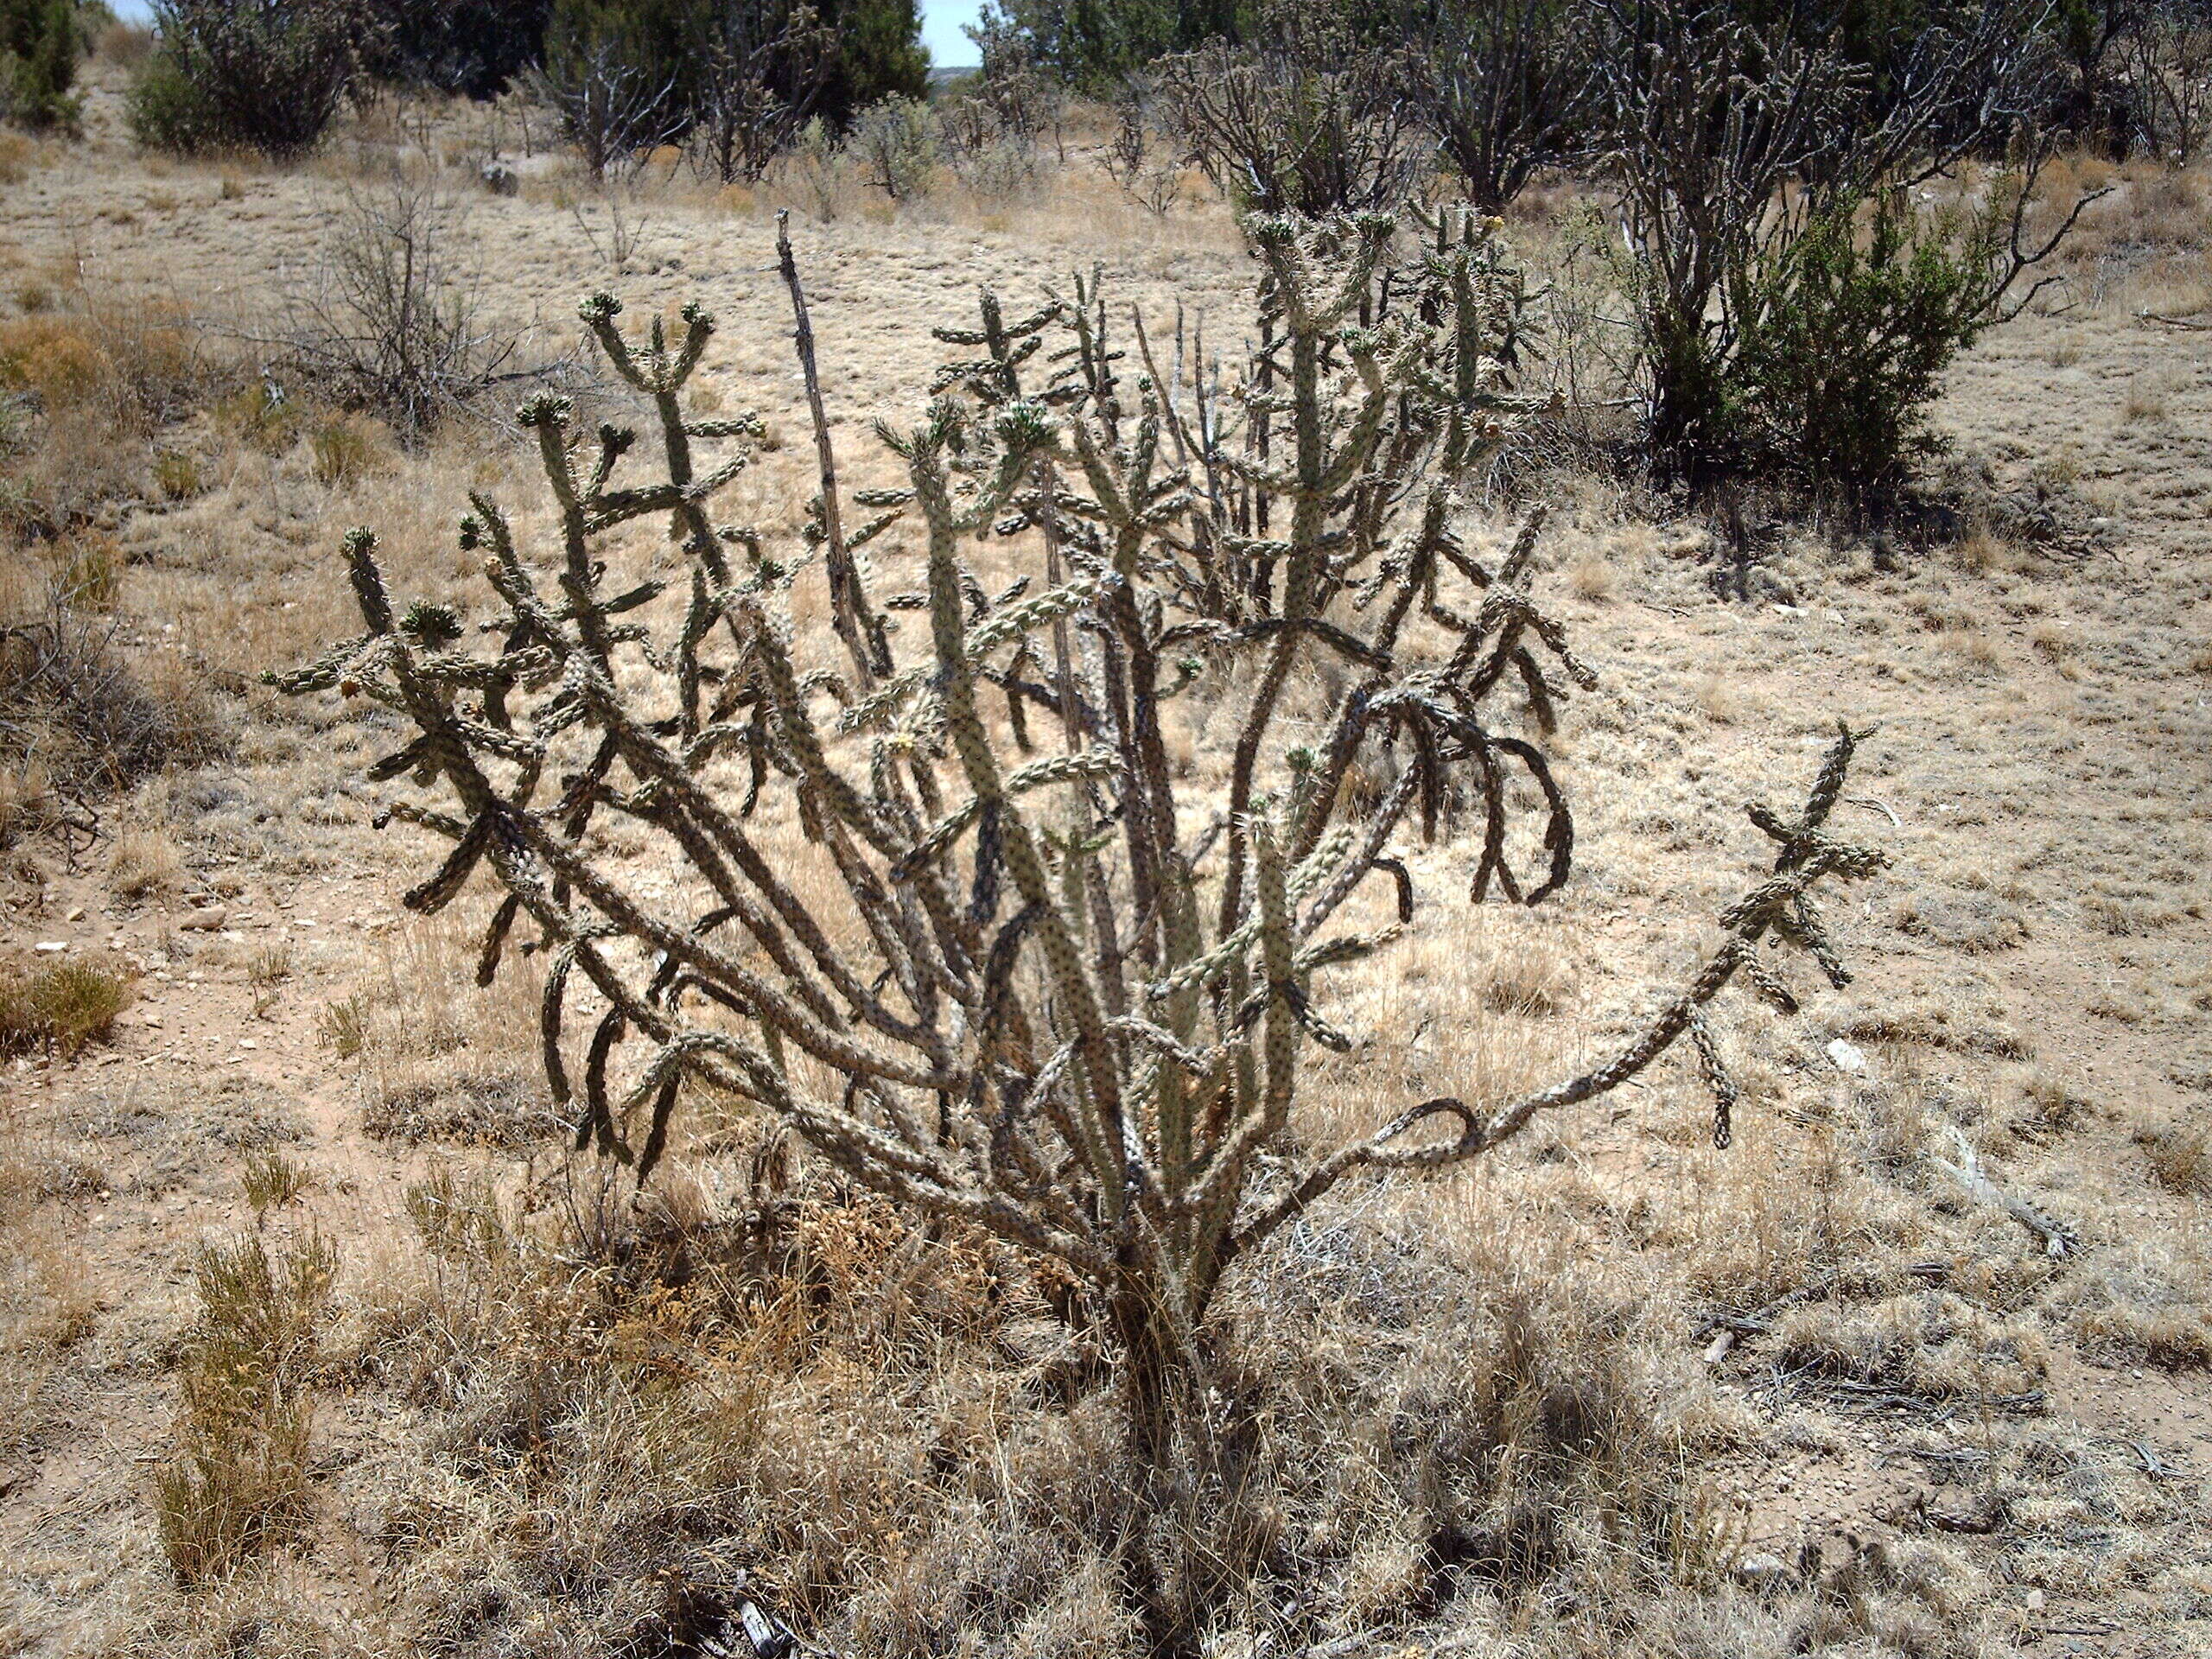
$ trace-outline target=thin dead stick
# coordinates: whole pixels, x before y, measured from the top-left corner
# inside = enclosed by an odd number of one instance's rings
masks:
[[[2138,321],[2190,331],[2212,331],[2212,321],[2201,321],[2152,313],[2145,311],[2136,314]]]
[[[823,529],[833,626],[854,660],[862,694],[873,688],[877,674],[888,671],[849,550],[842,531],[833,447],[817,367],[815,340],[788,232],[788,209],[777,214],[779,264],[791,299],[795,321],[794,346],[801,365],[814,430],[818,464]]]

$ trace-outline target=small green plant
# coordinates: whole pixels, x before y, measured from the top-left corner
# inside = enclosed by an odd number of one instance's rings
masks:
[[[247,963],[248,982],[257,990],[266,990],[289,978],[294,969],[295,957],[292,943],[287,938],[263,944],[255,950]]]
[[[2003,296],[2018,274],[2007,258],[2012,203],[2001,188],[1981,211],[1918,212],[1906,191],[1891,188],[1867,201],[1847,197],[1813,220],[1801,235],[1745,272],[1733,306],[1742,321],[1736,356],[1723,378],[1728,424],[1744,454],[1792,478],[1810,493],[1835,494],[1862,516],[1896,496],[1915,461],[1941,448],[1926,419],[1944,368],[2001,315]]]
[[[119,1015],[133,998],[129,982],[120,975],[84,962],[65,961],[43,966],[22,976],[0,973],[0,1055],[12,1055],[39,1048],[67,1058],[110,1035]]]
[[[250,1154],[240,1176],[242,1190],[259,1224],[264,1220],[269,1211],[297,1202],[312,1183],[311,1172],[285,1156],[280,1149],[270,1148]]]
[[[319,1024],[320,1042],[340,1059],[356,1058],[367,1046],[367,1005],[365,998],[358,993],[326,1007]]]
[[[200,1309],[181,1364],[177,1456],[156,1475],[154,1493],[160,1537],[178,1580],[188,1588],[220,1577],[244,1560],[297,1532],[308,1516],[308,1457],[313,1406],[309,1381],[336,1264],[335,1252],[317,1235],[271,1251],[258,1236],[201,1247],[194,1268]]]
[[[171,450],[157,454],[153,465],[154,480],[165,499],[179,502],[193,499],[204,493],[205,486],[200,466],[196,459],[188,452]]]
[[[927,195],[934,181],[942,146],[937,118],[927,103],[917,99],[894,96],[883,99],[862,111],[847,142],[848,151],[858,159],[869,182],[896,201]]]
[[[333,488],[348,486],[369,472],[375,456],[372,432],[364,422],[344,416],[334,416],[318,424],[309,435],[310,471],[318,482]]]

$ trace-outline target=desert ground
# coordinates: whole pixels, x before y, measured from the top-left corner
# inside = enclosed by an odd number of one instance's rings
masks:
[[[0,327],[72,329],[112,365],[173,361],[171,396],[55,406],[4,463],[25,496],[66,505],[69,532],[0,546],[19,611],[73,558],[104,558],[98,627],[148,694],[204,738],[98,807],[98,837],[25,828],[7,849],[0,952],[16,970],[91,962],[129,983],[111,1035],[73,1052],[32,1046],[1,1072],[0,1652],[41,1656],[691,1653],[709,1606],[742,1575],[810,1645],[849,1655],[1129,1652],[1107,1554],[1079,1522],[1107,1465],[1059,1333],[986,1250],[928,1237],[810,1170],[757,1122],[701,1119],[645,1193],[569,1147],[541,1083],[528,974],[470,979],[486,895],[425,918],[397,902],[437,856],[361,775],[391,733],[339,698],[286,699],[259,683],[348,632],[339,537],[372,524],[408,593],[465,594],[476,565],[454,536],[473,487],[545,527],[531,457],[510,429],[461,419],[414,448],[372,420],[271,404],[257,355],[316,277],[354,194],[399,162],[441,176],[456,258],[526,367],[619,404],[576,346],[575,301],[604,286],[643,318],[698,301],[721,321],[703,380],[721,409],[759,410],[776,445],[735,488],[740,511],[788,534],[813,488],[772,215],[789,207],[842,461],[862,483],[892,477],[870,423],[910,417],[980,284],[1024,307],[1081,270],[1166,327],[1178,303],[1225,339],[1249,324],[1249,263],[1226,210],[1197,194],[1154,216],[1074,156],[1006,200],[946,189],[895,207],[854,183],[713,192],[664,168],[611,208],[536,139],[513,195],[483,189],[479,160],[519,140],[467,107],[372,111],[300,168],[165,162],[132,150],[98,70],[85,139],[14,147],[0,181]],[[1701,518],[1567,458],[1474,509],[1487,542],[1509,541],[1529,497],[1551,503],[1538,582],[1599,680],[1563,707],[1560,770],[1580,813],[1575,878],[1538,909],[1465,904],[1465,842],[1415,849],[1414,882],[1439,896],[1396,956],[1345,978],[1348,1033],[1300,1130],[1323,1142],[1364,1124],[1369,1084],[1494,1096],[1592,1054],[1676,981],[1764,850],[1745,804],[1798,798],[1838,721],[1871,729],[1838,822],[1891,860],[1834,917],[1856,980],[1790,1019],[1732,1004],[1722,1039],[1745,1090],[1732,1147],[1715,1151],[1695,1068],[1679,1060],[1449,1176],[1344,1187],[1233,1287],[1243,1363],[1274,1426],[1260,1592],[1222,1624],[1219,1653],[2189,1655],[2212,1650],[2212,189],[2201,176],[2078,161],[2048,188],[2106,183],[2052,288],[1955,365],[1939,412],[1947,519],[1892,538],[1780,521],[1740,572]],[[245,1238],[290,1262],[326,1250],[300,1525],[229,1571],[194,1579],[163,1541],[162,1494],[192,1408],[180,1370],[204,1312],[205,1248]],[[1563,191],[1531,196],[1509,227],[1538,267],[1561,237]],[[1438,1526],[1440,1486],[1496,1524],[1496,1548]],[[1194,716],[1186,765],[1218,765]]]

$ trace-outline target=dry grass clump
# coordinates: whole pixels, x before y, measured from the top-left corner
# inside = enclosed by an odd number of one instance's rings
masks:
[[[395,1560],[409,1641],[503,1643],[532,1631],[576,1654],[680,1639],[702,1616],[666,1586],[722,1581],[730,1560],[811,1640],[901,1659],[963,1650],[1106,1656],[1141,1647],[1125,1579],[1141,1558],[1217,1642],[1296,1644],[1450,1617],[1503,1635],[1544,1609],[1623,1607],[1713,1580],[1726,1546],[1675,1432],[1653,1409],[1643,1297],[1618,1278],[1548,1258],[1464,1190],[1405,1204],[1363,1193],[1299,1224],[1232,1291],[1217,1396],[1193,1427],[1166,1501],[1141,1507],[1104,1363],[1103,1312],[1072,1283],[957,1227],[918,1226],[743,1120],[632,1206],[613,1184],[542,1190],[533,1217],[450,1172],[410,1192],[426,1265],[383,1281],[364,1316],[359,1367],[435,1417],[435,1452],[384,1508],[377,1540]],[[1605,1652],[1594,1628],[1554,1644],[1559,1652]]]
[[[1952,550],[1954,557],[1966,572],[1980,577],[2015,569],[2020,561],[2017,550],[1992,527],[1986,517],[1976,514]]]
[[[267,1212],[297,1202],[313,1183],[312,1173],[284,1154],[281,1149],[272,1147],[257,1150],[248,1156],[240,1177],[241,1189],[259,1224],[265,1220]]]
[[[88,410],[139,431],[176,416],[201,401],[227,376],[207,351],[188,310],[171,301],[101,301],[73,286],[56,307],[0,322],[0,385],[31,394],[48,419]]]
[[[2094,1262],[2056,1300],[2052,1312],[2067,1321],[2085,1357],[2107,1365],[2152,1365],[2172,1370],[2212,1370],[2212,1307],[2206,1297],[2202,1253],[2171,1255],[2146,1245],[2129,1256]]]
[[[1592,546],[1579,555],[1565,567],[1567,584],[1573,595],[1589,603],[1603,603],[1613,598],[1618,588],[1618,571],[1600,549]]]
[[[110,1035],[118,1016],[133,998],[129,982],[120,974],[85,962],[63,959],[26,971],[0,966],[0,1056],[18,1054],[37,1048],[67,1057]]]
[[[364,1112],[363,1127],[372,1137],[413,1144],[432,1140],[512,1149],[556,1143],[568,1134],[570,1125],[556,1113],[542,1082],[515,1069],[498,1066],[456,1066],[450,1065],[405,1069],[385,1076],[374,1085]]]
[[[1923,1398],[2022,1396],[2040,1387],[2048,1371],[2048,1355],[2030,1322],[2005,1319],[1948,1290],[1925,1290],[1861,1306],[1820,1306],[1796,1309],[1782,1317],[1776,1328],[1781,1364],[1827,1377],[1872,1385]]]
[[[2212,1124],[2177,1120],[2139,1129],[2135,1138],[2144,1151],[2155,1179],[2170,1191],[2184,1196],[2212,1197]]]
[[[1556,1014],[1573,1003],[1580,980],[1574,956],[1553,930],[1529,925],[1510,931],[1510,936],[1495,940],[1482,952],[1478,974],[1483,1004],[1494,1012],[1538,1018]]]
[[[310,473],[316,481],[332,488],[346,488],[389,465],[391,442],[390,433],[380,423],[361,414],[340,413],[321,419],[309,430]]]
[[[186,873],[184,856],[174,836],[160,827],[138,827],[118,831],[110,846],[107,864],[107,889],[117,897],[131,902],[172,897],[181,888]]]
[[[180,1453],[156,1475],[155,1500],[161,1541],[179,1580],[188,1587],[222,1575],[245,1559],[298,1532],[309,1517],[308,1456],[313,1408],[309,1382],[336,1264],[334,1250],[316,1235],[271,1249],[257,1236],[202,1247],[194,1267],[200,1311],[182,1363],[178,1424]]]
[[[216,716],[203,689],[181,678],[143,677],[116,646],[117,624],[79,610],[65,590],[54,586],[36,600],[0,587],[0,847],[28,831],[50,828],[87,838],[98,830],[98,799],[170,765],[196,761],[214,753],[219,740]]]

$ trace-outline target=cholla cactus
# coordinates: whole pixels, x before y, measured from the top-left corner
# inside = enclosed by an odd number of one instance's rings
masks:
[[[411,774],[433,797],[390,810],[451,840],[453,853],[406,902],[436,910],[481,866],[502,892],[481,963],[487,978],[524,917],[546,950],[543,1062],[556,1096],[577,1102],[579,1141],[651,1170],[685,1090],[702,1084],[760,1102],[834,1164],[921,1214],[957,1219],[1065,1266],[1095,1291],[1121,1338],[1136,1446],[1160,1457],[1222,1274],[1348,1174],[1449,1165],[1496,1147],[1541,1111],[1604,1094],[1689,1035],[1726,1115],[1732,1097],[1704,1012],[1735,976],[1788,1007],[1764,942],[1801,944],[1840,976],[1809,894],[1881,861],[1823,831],[1853,747],[1846,731],[1797,821],[1754,814],[1783,848],[1773,874],[1723,916],[1728,941],[1643,1033],[1605,1065],[1518,1101],[1411,1101],[1377,1135],[1336,1149],[1300,1146],[1291,1128],[1307,1046],[1348,1046],[1327,1010],[1330,970],[1385,948],[1414,915],[1415,884],[1392,849],[1416,813],[1431,828],[1453,773],[1484,803],[1482,838],[1468,855],[1470,893],[1535,902],[1567,877],[1573,837],[1565,801],[1535,742],[1502,731],[1509,692],[1541,734],[1563,679],[1592,680],[1531,593],[1535,523],[1492,564],[1455,534],[1456,491],[1517,418],[1499,364],[1516,310],[1491,227],[1461,218],[1403,257],[1389,219],[1257,226],[1264,345],[1233,385],[1200,359],[1193,392],[1116,349],[1095,279],[1012,324],[988,295],[919,425],[884,436],[907,481],[853,500],[874,515],[846,537],[834,495],[817,505],[814,543],[836,550],[841,661],[790,627],[785,596],[809,553],[712,520],[712,499],[747,464],[753,421],[687,419],[681,396],[714,331],[702,311],[632,344],[605,296],[582,314],[618,372],[651,403],[663,450],[656,482],[617,486],[632,435],[608,427],[582,443],[556,398],[526,405],[563,527],[550,559],[527,556],[499,510],[478,498],[462,538],[486,553],[493,650],[464,652],[462,619],[439,606],[395,607],[365,531],[346,544],[366,632],[281,683],[297,693],[337,687],[398,709],[416,735],[372,775]],[[1179,785],[1161,722],[1171,699],[1250,659],[1225,785]],[[687,577],[613,592],[594,550],[607,530],[651,514],[668,517]],[[918,589],[881,601],[927,623],[899,630],[870,602],[861,550],[902,518],[926,541]],[[1284,692],[1300,661],[1326,655],[1352,670],[1313,744],[1284,752]],[[1541,878],[1510,868],[1506,835],[1516,768],[1547,800]],[[625,819],[684,875],[676,892],[589,846],[588,830]],[[1391,742],[1412,757],[1379,805],[1357,814],[1344,780],[1364,754]],[[987,594],[966,556],[994,536],[1033,551],[1033,575]],[[1366,934],[1334,925],[1355,889],[1377,874],[1394,884],[1397,920]],[[764,786],[791,791],[810,849],[764,841],[751,815]]]

